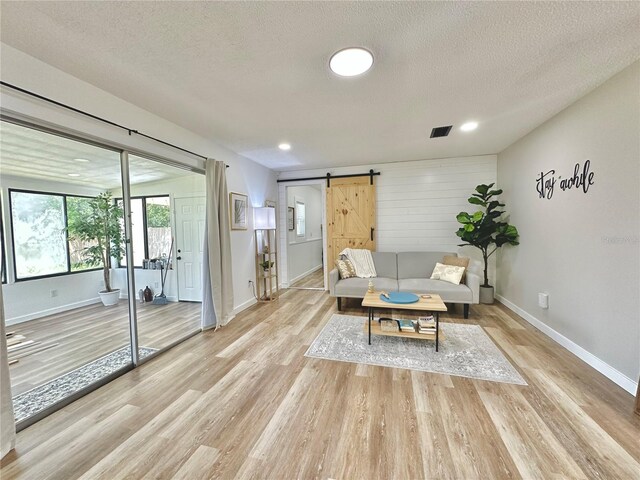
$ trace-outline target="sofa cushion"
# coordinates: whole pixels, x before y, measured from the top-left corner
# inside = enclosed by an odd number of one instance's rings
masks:
[[[398,279],[402,279],[423,278],[428,279],[435,268],[436,263],[441,262],[445,255],[456,255],[455,253],[441,252],[401,252],[397,254],[398,272]]]
[[[445,255],[441,263],[446,265],[450,265],[464,267],[465,269],[462,276],[460,283],[465,283],[466,277],[466,272],[469,266],[470,261],[470,257],[460,257],[452,255]]]
[[[397,257],[396,253],[392,252],[372,252],[372,256],[374,263],[377,275],[377,277],[384,277],[388,278],[397,279]]]
[[[430,278],[433,279],[445,281],[456,285],[460,284],[462,278],[465,271],[465,267],[450,265],[446,265],[441,263],[437,263]]]
[[[335,264],[339,272],[340,278],[343,279],[351,278],[356,276],[356,273],[354,267],[348,259],[337,259]]]
[[[398,291],[398,283],[396,279],[378,277],[370,279],[368,278],[355,278],[341,279],[335,286],[335,296],[340,297],[352,297],[363,298],[367,292],[369,280],[373,281],[374,288],[377,290],[392,291]]]
[[[400,279],[398,282],[398,287],[400,291],[406,291],[419,294],[430,293],[439,294],[444,302],[461,303],[472,303],[473,299],[473,295],[471,289],[464,284],[456,285],[440,280],[434,280],[422,278],[412,278],[408,279]]]

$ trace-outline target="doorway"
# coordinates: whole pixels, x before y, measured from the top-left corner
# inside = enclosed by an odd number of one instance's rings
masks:
[[[202,266],[206,202],[205,197],[193,197],[189,198],[175,198],[176,245],[176,259],[178,282],[178,301],[202,302]]]
[[[287,288],[310,290],[325,290],[326,269],[325,264],[325,197],[324,184],[320,181],[310,181],[280,186],[280,196],[283,207],[284,219],[280,223],[283,227],[280,235],[281,249],[284,253],[281,266],[284,273],[285,284]]]

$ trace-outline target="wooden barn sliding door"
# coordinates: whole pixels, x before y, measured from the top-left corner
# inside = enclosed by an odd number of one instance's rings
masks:
[[[343,178],[330,179],[330,186],[326,189],[327,211],[327,262],[330,270],[343,248],[362,248],[376,251],[376,216],[375,211],[376,199],[375,186],[370,179],[375,177],[365,176],[361,177]]]

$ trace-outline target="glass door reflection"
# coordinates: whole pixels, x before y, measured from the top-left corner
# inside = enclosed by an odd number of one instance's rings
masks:
[[[129,308],[125,298],[128,286],[127,275],[113,275],[123,243],[121,234],[122,211],[113,200],[114,193],[122,189],[120,152],[99,147],[12,123],[1,121],[0,126],[0,176],[2,180],[2,214],[5,275],[3,293],[11,379],[16,419],[19,424],[33,421],[67,399],[131,366]]]

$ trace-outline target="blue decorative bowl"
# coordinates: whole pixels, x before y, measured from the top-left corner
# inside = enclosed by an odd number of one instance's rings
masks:
[[[393,292],[389,292],[389,298],[387,298],[381,294],[380,299],[388,303],[403,304],[408,304],[418,302],[419,298],[417,295],[409,292],[395,291]]]

